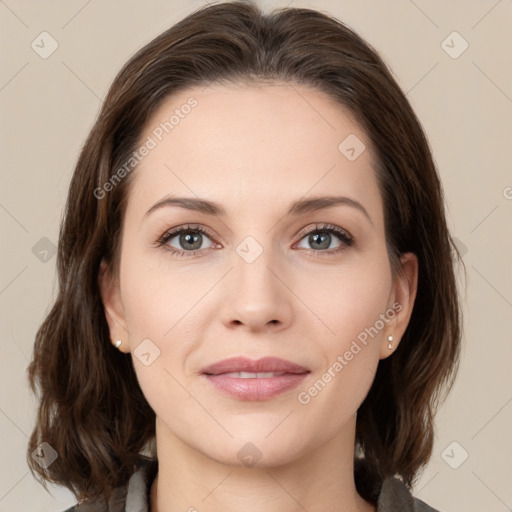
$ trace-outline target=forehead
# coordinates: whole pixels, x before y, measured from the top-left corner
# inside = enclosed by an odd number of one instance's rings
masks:
[[[134,172],[132,188],[136,203],[153,202],[168,194],[175,193],[214,199],[228,206],[252,205],[261,209],[261,204],[287,204],[301,196],[338,193],[355,196],[379,217],[379,196],[369,140],[353,116],[326,94],[309,86],[287,83],[248,83],[233,85],[214,84],[201,88],[190,88],[167,97],[148,120],[139,142],[150,141],[151,150],[142,159]]]

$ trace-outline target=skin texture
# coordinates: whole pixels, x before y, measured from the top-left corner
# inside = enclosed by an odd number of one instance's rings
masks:
[[[353,464],[356,412],[370,388],[380,359],[391,356],[406,328],[413,307],[417,282],[417,258],[412,254],[402,255],[403,272],[393,279],[385,241],[383,205],[373,167],[370,142],[358,123],[328,96],[304,85],[257,83],[189,89],[167,98],[148,122],[141,141],[193,95],[198,104],[145,157],[134,172],[123,226],[119,275],[111,276],[103,262],[99,273],[102,296],[113,342],[122,338],[121,351],[130,352],[142,391],[157,415],[156,426],[159,473],[151,494],[151,512],[242,510],[251,511],[368,511],[376,509],[357,494],[353,477]],[[261,402],[245,401],[221,395],[201,374],[202,367],[232,356],[260,357],[277,356],[307,367],[311,372],[301,386]],[[366,344],[306,405],[299,402],[298,394],[309,389],[348,349],[361,332],[372,326],[397,302],[402,309]],[[157,242],[167,230],[189,223],[208,229],[198,255],[176,256],[167,249],[185,250],[178,235],[159,248]],[[286,215],[291,201],[335,193],[361,202],[369,217],[353,206],[341,205],[296,215]],[[202,198],[221,203],[227,215],[218,217],[169,205],[144,215],[157,202],[170,195]],[[349,246],[334,234],[321,248],[302,230],[327,223],[348,231],[355,241]],[[349,134],[356,134],[367,148],[355,161],[349,161],[337,147]],[[161,350],[159,356],[147,367],[132,353],[145,338]],[[248,235],[253,237],[263,252],[249,264],[236,250]],[[254,467],[243,465],[237,452],[251,442],[262,456]],[[388,335],[393,335],[393,350],[388,350]]]

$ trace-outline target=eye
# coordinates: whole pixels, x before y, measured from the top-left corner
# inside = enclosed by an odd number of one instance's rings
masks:
[[[312,251],[325,253],[329,255],[345,250],[353,244],[354,239],[348,232],[343,229],[333,225],[327,224],[317,225],[313,228],[308,228],[305,232],[301,232],[301,241],[304,240],[309,244]],[[336,247],[332,250],[326,251],[326,249],[332,249],[331,244],[336,238],[340,241]],[[306,249],[308,247],[299,246]]]
[[[179,256],[193,256],[215,246],[217,248],[222,246],[212,241],[208,232],[202,227],[198,225],[186,225],[168,231],[163,234],[157,242],[157,246],[163,246],[173,254]],[[315,227],[304,230],[300,233],[301,241],[304,240],[310,245],[310,252],[316,256],[316,253],[322,253],[326,255],[333,255],[345,250],[353,244],[354,240],[352,236],[346,231],[338,226],[327,224],[317,225]],[[330,244],[338,238],[339,243],[333,249]],[[210,240],[211,244],[205,243],[205,239]],[[309,248],[299,245],[300,248]]]
[[[174,254],[181,256],[189,256],[194,255],[208,248],[208,244],[204,245],[204,238],[210,239],[206,230],[199,226],[186,225],[166,232],[158,241],[158,246],[164,246]],[[175,247],[177,243],[179,247]],[[173,243],[173,239],[176,239]]]

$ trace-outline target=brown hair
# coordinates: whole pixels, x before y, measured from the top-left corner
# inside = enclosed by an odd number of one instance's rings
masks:
[[[387,243],[393,271],[398,271],[400,253],[415,252],[419,261],[418,289],[411,320],[393,357],[380,361],[373,385],[358,411],[356,433],[358,453],[355,468],[356,487],[362,496],[375,503],[384,477],[399,474],[410,487],[422,466],[430,459],[433,443],[433,418],[437,404],[452,385],[460,357],[461,317],[454,267],[459,256],[446,225],[442,189],[424,132],[406,97],[375,50],[344,24],[320,11],[288,7],[265,15],[251,1],[233,1],[202,7],[151,41],[131,58],[116,76],[76,164],[60,233],[57,262],[59,289],[55,304],[37,332],[32,361],[28,369],[31,388],[40,395],[37,423],[29,442],[27,457],[31,471],[46,486],[46,480],[68,487],[80,500],[109,495],[113,488],[125,484],[137,465],[147,458],[142,452],[154,439],[155,415],[140,390],[130,357],[112,347],[98,286],[98,270],[103,257],[116,269],[121,229],[131,173],[100,199],[93,192],[107,182],[135,150],[149,116],[168,95],[188,87],[216,82],[235,83],[254,80],[276,80],[313,86],[346,107],[365,130],[374,150],[377,177],[383,199]],[[30,455],[43,440],[57,450],[58,458],[45,470]]]

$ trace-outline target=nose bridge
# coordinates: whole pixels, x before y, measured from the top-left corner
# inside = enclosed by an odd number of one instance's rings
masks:
[[[260,241],[263,235],[258,235],[259,241],[253,235],[248,235],[236,246],[235,267],[234,272],[237,283],[237,289],[247,289],[252,293],[258,292],[261,293],[272,292],[272,294],[280,292],[276,288],[275,275],[269,270],[276,266],[277,256],[272,246],[271,236],[267,236],[264,240]]]
[[[233,254],[233,263],[234,267],[231,273],[231,286],[228,287],[225,299],[225,319],[228,323],[233,322],[245,324],[254,329],[263,328],[268,322],[286,324],[290,321],[291,311],[290,297],[285,286],[277,276],[281,273],[282,265],[279,264],[279,256],[272,245],[271,236],[266,236],[262,244],[253,236],[248,235],[235,248],[235,254]]]

